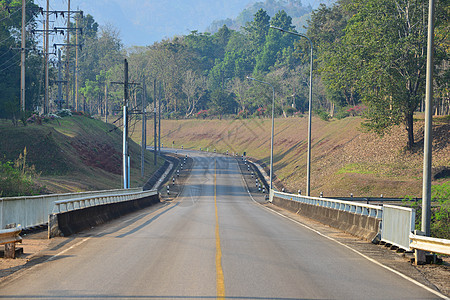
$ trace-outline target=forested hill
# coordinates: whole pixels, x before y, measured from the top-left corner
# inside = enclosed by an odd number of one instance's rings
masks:
[[[300,0],[291,0],[281,1],[267,0],[263,2],[257,2],[250,5],[239,14],[235,19],[231,18],[220,20],[216,20],[205,30],[208,32],[215,33],[224,25],[233,30],[241,30],[247,23],[252,21],[256,12],[261,9],[267,12],[268,15],[272,17],[279,11],[284,10],[288,15],[292,17],[292,24],[299,32],[305,31],[305,28],[312,9],[311,5],[306,5]],[[334,2],[332,1],[321,1],[324,2]]]
[[[409,1],[340,0],[331,6],[321,5],[310,13],[307,31],[302,33],[311,40],[313,47],[313,72],[310,72],[311,48],[306,38],[290,33],[301,30],[295,26],[295,18],[305,9],[299,0],[265,0],[245,9],[238,18],[242,23],[250,16],[251,20],[237,31],[224,25],[215,33],[192,30],[186,35],[173,36],[144,47],[124,47],[120,28],[97,23],[95,16],[86,11],[83,18],[79,18],[77,27],[81,28],[83,34],[70,34],[70,45],[81,45],[77,63],[72,47],[61,47],[64,64],[49,64],[48,113],[59,111],[58,103],[63,103],[65,108],[101,117],[116,115],[119,119],[123,98],[123,86],[117,83],[124,80],[124,59],[128,59],[130,100],[127,104],[134,110],[142,110],[142,93],[145,81],[146,97],[143,102],[149,112],[157,99],[164,119],[215,118],[221,119],[225,116],[244,119],[270,116],[273,103],[275,116],[305,116],[309,110],[324,120],[340,119],[352,116],[364,116],[363,127],[382,135],[401,123],[408,133],[405,143],[411,151],[417,143],[414,133],[414,114],[424,110],[427,40],[427,29],[423,22],[427,17],[428,7],[426,1],[411,6]],[[39,35],[41,15],[33,0],[29,0],[27,35],[25,113],[20,106],[20,52],[13,50],[18,47],[17,32],[21,30],[20,5],[7,6],[8,0],[0,0],[0,108],[0,118],[9,118],[17,125],[17,120],[26,121],[33,111],[43,115],[44,97],[44,72],[45,58],[39,48]],[[450,51],[448,32],[450,19],[446,1],[436,1],[435,45],[434,114],[449,115]],[[58,71],[63,74],[64,92],[58,95]],[[271,29],[269,25],[281,28],[286,32]],[[133,115],[132,125],[139,118]],[[169,27],[170,22],[166,20],[162,23]],[[309,107],[310,86],[312,103]],[[73,66],[78,66],[78,71],[74,73]],[[55,49],[55,45],[49,45],[49,49]]]

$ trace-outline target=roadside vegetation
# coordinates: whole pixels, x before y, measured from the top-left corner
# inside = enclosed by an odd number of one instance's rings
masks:
[[[0,169],[0,197],[40,194],[45,193],[75,192],[79,191],[122,188],[122,133],[114,126],[81,114],[74,114],[64,111],[55,114],[54,118],[45,120],[32,118],[28,121],[26,126],[11,127],[7,121],[0,121]],[[131,141],[130,146],[132,187],[142,186],[163,162],[159,157],[156,168],[153,164],[153,156],[147,151],[145,157],[145,176],[141,179],[140,162],[140,146]]]
[[[26,147],[14,162],[10,161],[0,162],[0,197],[6,197],[30,195],[37,195],[46,193],[45,187],[40,186],[33,181],[38,178],[40,174],[37,173],[34,166],[29,166],[26,160],[27,154]]]
[[[447,181],[441,184],[437,184],[432,186],[432,200],[433,202],[431,210],[431,224],[430,228],[431,232],[431,236],[446,239],[450,239],[450,181]],[[405,204],[415,209],[416,213],[416,229],[421,231],[422,219],[421,215],[422,213],[421,203],[416,202],[412,197],[407,197],[404,201]]]

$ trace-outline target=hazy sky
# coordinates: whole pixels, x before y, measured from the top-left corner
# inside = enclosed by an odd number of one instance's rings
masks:
[[[150,45],[164,38],[187,34],[192,30],[198,30],[202,32],[212,21],[227,18],[234,18],[250,3],[257,2],[253,0],[141,0],[71,0],[71,10],[81,9],[86,14],[91,14],[100,25],[110,24],[119,29],[121,39],[126,46],[137,45],[141,46]],[[67,10],[68,0],[50,0],[50,10]],[[34,0],[39,6],[46,8],[46,0]],[[316,0],[303,0],[304,6],[311,2],[314,8]]]

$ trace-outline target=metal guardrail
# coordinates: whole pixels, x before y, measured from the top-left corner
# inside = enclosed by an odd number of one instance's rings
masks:
[[[383,218],[381,228],[381,240],[385,242],[406,250],[410,251],[410,241],[409,237],[410,233],[414,230],[415,224],[415,210],[411,208],[389,205],[383,205]]]
[[[0,230],[0,245],[7,244],[11,243],[22,242],[22,237],[19,235],[22,230],[21,226],[20,225],[15,228],[8,229],[4,229]]]
[[[272,201],[274,196],[281,198],[300,202],[312,205],[316,205],[329,208],[345,211],[357,214],[369,216],[374,217],[380,219],[383,217],[383,208],[382,206],[346,201],[326,198],[312,197],[290,194],[271,190],[270,195],[270,201]]]
[[[441,254],[450,255],[450,240],[429,237],[417,235],[410,233],[409,238],[411,241],[410,248],[415,249]]]
[[[48,215],[52,212],[55,201],[67,200],[76,198],[114,194],[122,194],[142,191],[142,188],[134,188],[132,189],[121,189],[85,192],[60,194],[42,195],[34,196],[14,197],[0,198],[0,228],[4,228],[6,224],[16,223],[21,225],[26,228],[43,225],[48,222]]]
[[[341,200],[347,201],[351,201],[370,202],[401,202],[405,201],[405,198],[395,198],[377,197],[333,197],[331,198]],[[411,201],[420,203],[423,200],[420,198],[412,198]]]
[[[54,203],[54,207],[51,213],[59,213],[94,206],[121,202],[128,201],[151,196],[156,195],[158,191],[152,190],[143,191],[125,194],[118,194],[104,195],[92,197],[83,197],[72,199],[56,201]]]

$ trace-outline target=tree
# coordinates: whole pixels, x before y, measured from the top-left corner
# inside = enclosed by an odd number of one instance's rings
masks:
[[[348,106],[354,106],[360,101],[354,85],[352,81],[347,80],[346,75],[351,71],[344,62],[349,54],[348,50],[342,46],[341,42],[342,38],[345,34],[344,30],[347,25],[348,20],[354,12],[344,9],[344,1],[338,1],[335,5],[328,7],[323,4],[320,5],[318,9],[312,12],[310,21],[308,23],[308,27],[307,36],[310,37],[314,44],[316,57],[315,62],[322,81],[325,86],[327,96],[333,103],[343,107]]]
[[[403,123],[408,133],[407,149],[411,149],[414,145],[413,114],[424,95],[426,64],[427,28],[427,2],[416,0],[353,0],[345,8],[349,11],[355,12],[349,20],[340,46],[343,51],[340,64],[345,68],[341,80],[351,81],[367,107],[365,127],[379,134],[383,134],[395,125]],[[443,1],[439,1],[436,10],[438,12]]]
[[[256,54],[260,52],[263,45],[264,45],[269,28],[270,22],[269,24],[270,19],[269,15],[262,9],[260,9],[255,13],[253,21],[247,23],[243,29],[247,32],[248,38],[252,47],[252,49]]]
[[[182,90],[185,94],[187,98],[186,117],[188,117],[193,114],[199,101],[203,96],[206,92],[207,84],[206,78],[202,76],[198,77],[192,70],[187,70],[184,77],[184,81],[182,85]]]
[[[277,30],[269,30],[271,31],[267,34],[263,50],[257,58],[256,62],[255,71],[258,72],[265,72],[269,71],[269,67],[274,66],[276,62],[283,59],[283,50],[288,47],[292,45],[293,39],[291,35],[286,33],[282,33]],[[292,25],[292,18],[288,16],[284,10],[280,10],[282,11],[277,12],[270,22],[271,25],[289,31],[295,31],[295,29]]]
[[[213,107],[222,119],[223,114],[226,113],[230,113],[232,112],[234,107],[235,107],[235,102],[231,95],[222,89],[219,88],[212,91],[211,96],[211,100]]]
[[[18,118],[20,110],[20,62],[21,58],[20,47],[22,16],[22,1],[14,0],[0,0],[0,91],[0,117],[9,118]],[[27,0],[26,18],[27,22],[26,27],[27,34],[26,35],[26,71],[25,86],[26,110],[33,110],[39,103],[39,81],[42,79],[41,74],[42,58],[35,49],[36,39],[33,33],[36,26],[35,17],[39,13],[38,6],[34,4],[32,0]]]

